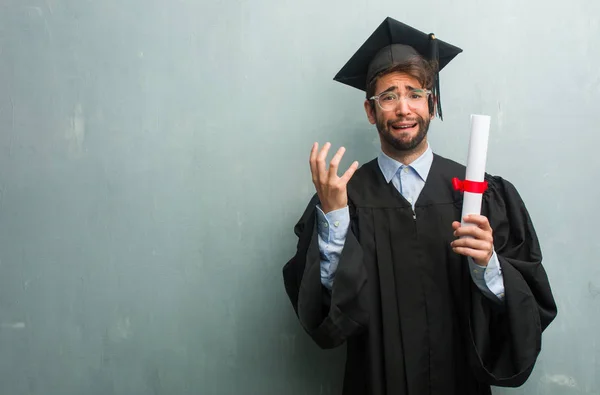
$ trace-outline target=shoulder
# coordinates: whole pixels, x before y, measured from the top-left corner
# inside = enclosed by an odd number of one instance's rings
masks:
[[[501,195],[518,193],[514,184],[502,176],[493,174],[486,172],[484,178],[488,183],[488,194]],[[465,177],[466,166],[458,162],[434,153],[434,159],[438,164],[438,168],[445,173],[460,177]]]
[[[381,175],[381,171],[379,167],[376,157],[358,168],[348,183],[348,188],[350,189],[363,188],[366,183],[372,182],[374,178]]]
[[[482,208],[490,217],[503,217],[512,221],[522,222],[523,221],[530,222],[528,210],[522,197],[513,183],[501,176],[486,173],[485,179],[488,183],[488,188],[483,196],[482,203]]]
[[[348,199],[351,207],[386,207],[393,206],[397,199],[394,194],[390,194],[390,189],[381,170],[377,159],[373,159],[362,166],[354,175],[350,181],[347,188],[348,194]]]
[[[498,206],[505,208],[507,206],[523,206],[524,204],[520,195],[517,189],[513,183],[502,176],[486,172],[484,178],[488,184],[488,188],[483,196],[483,204]],[[434,153],[434,161],[437,165],[434,167],[445,177],[457,177],[461,179],[465,178],[466,169],[465,165],[453,160]]]
[[[486,172],[485,179],[488,183],[488,195],[493,196],[501,197],[518,196],[519,194],[516,187],[512,182],[501,176],[492,174]]]
[[[449,179],[453,177],[464,178],[466,170],[466,166],[458,162],[442,156],[438,154],[434,154],[431,170],[433,172],[438,173],[447,179]]]
[[[456,171],[461,171],[465,172],[466,166],[458,162],[440,155],[434,153],[434,161],[436,161],[442,165],[445,168]]]

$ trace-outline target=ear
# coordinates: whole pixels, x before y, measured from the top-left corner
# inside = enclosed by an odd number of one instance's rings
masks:
[[[376,117],[375,110],[373,104],[370,100],[365,100],[364,105],[365,111],[367,115],[368,119],[371,124],[375,124],[376,122]]]

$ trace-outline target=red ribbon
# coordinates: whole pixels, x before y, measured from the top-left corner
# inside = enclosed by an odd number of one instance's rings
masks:
[[[466,192],[482,194],[486,191],[488,187],[488,181],[479,182],[467,180],[461,180],[455,177],[452,180],[453,188],[461,192]]]

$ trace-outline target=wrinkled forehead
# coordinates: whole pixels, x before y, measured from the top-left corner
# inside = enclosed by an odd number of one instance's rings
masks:
[[[386,91],[404,92],[417,89],[423,89],[421,83],[415,78],[405,73],[397,72],[394,72],[380,76],[376,81],[375,90],[376,94]]]

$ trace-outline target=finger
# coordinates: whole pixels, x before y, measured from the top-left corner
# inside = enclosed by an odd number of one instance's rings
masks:
[[[345,152],[345,148],[341,147],[336,153],[333,157],[330,163],[329,171],[329,175],[330,179],[334,177],[335,175],[337,178],[337,170],[342,157]]]
[[[344,173],[340,179],[341,182],[345,185],[347,184],[358,168],[358,162],[356,161],[351,164],[351,165],[348,170]]]
[[[312,147],[309,160],[310,166],[313,182],[316,182],[317,178],[317,169],[316,160],[318,151],[319,143],[315,142]]]
[[[323,147],[319,153],[317,157],[317,169],[319,177],[319,179],[322,183],[325,180],[326,176],[326,167],[325,160],[327,156],[329,149],[331,145],[328,141]]]
[[[457,248],[453,248],[453,251],[458,254],[470,257],[477,261],[485,261],[488,257],[489,256],[486,252],[479,250],[472,249],[464,247],[455,247]]]
[[[467,236],[471,236],[477,238],[486,238],[489,233],[478,227],[473,225],[462,225],[457,229],[455,230],[454,234],[456,237]]]
[[[461,227],[461,223],[457,221],[455,221],[452,223],[452,227],[454,231],[455,231]]]
[[[483,251],[487,253],[492,250],[492,245],[489,241],[481,240],[470,238],[463,238],[455,240],[450,244],[454,248],[460,247]]]
[[[491,241],[493,238],[491,231],[487,231],[480,228],[476,226],[472,226],[466,225],[468,226],[461,226],[455,230],[454,235],[457,237],[472,237],[476,239]]]
[[[490,225],[487,217],[480,215],[471,214],[464,217],[464,221],[475,225],[482,229],[487,230],[491,230],[491,226]]]

